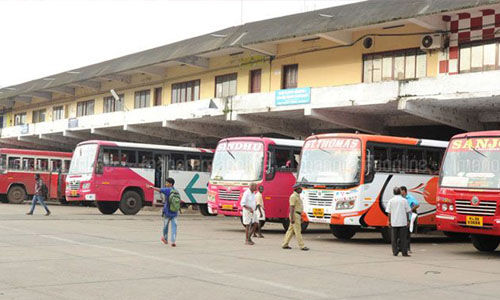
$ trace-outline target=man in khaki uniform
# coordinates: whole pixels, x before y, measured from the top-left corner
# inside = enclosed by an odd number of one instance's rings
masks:
[[[289,214],[290,223],[283,242],[282,247],[284,249],[292,249],[289,245],[291,238],[295,235],[298,243],[301,250],[306,251],[310,249],[305,246],[302,237],[301,230],[301,226],[303,207],[302,202],[300,198],[300,194],[302,191],[300,184],[296,183],[293,187],[294,191],[290,197],[290,216]]]

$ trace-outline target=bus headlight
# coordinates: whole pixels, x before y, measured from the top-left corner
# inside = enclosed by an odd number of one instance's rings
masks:
[[[86,190],[90,189],[90,183],[83,183],[82,186],[82,190]]]
[[[352,209],[354,206],[354,201],[350,200],[352,201],[338,201],[336,204],[336,208],[337,210],[341,210]]]
[[[444,212],[448,210],[448,205],[445,203],[444,202],[441,206],[443,212],[444,210]]]
[[[450,204],[448,208],[450,212],[453,211],[454,207],[453,204]]]

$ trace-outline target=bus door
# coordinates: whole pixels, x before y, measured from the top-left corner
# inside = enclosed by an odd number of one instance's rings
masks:
[[[167,165],[169,161],[169,155],[154,153],[154,164],[155,168],[154,185],[155,187],[160,188],[164,187],[165,180],[167,177],[168,171],[168,167]],[[160,192],[154,191],[154,203],[163,203],[165,197]]]

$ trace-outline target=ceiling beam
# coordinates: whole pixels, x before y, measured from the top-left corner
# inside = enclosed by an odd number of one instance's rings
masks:
[[[40,140],[45,140],[68,145],[74,147],[76,146],[77,142],[73,139],[59,135],[39,134],[39,136],[38,136]]]
[[[156,128],[125,124],[123,127],[123,131],[128,131],[134,133],[162,139],[167,140],[182,142],[192,142],[196,141],[199,137],[193,134],[186,134],[182,132],[163,127],[164,128]]]
[[[269,131],[275,133],[277,133],[296,138],[305,138],[311,134],[311,130],[304,124],[304,120],[301,122],[287,120],[287,119],[263,117],[262,116],[246,115],[237,114],[233,120],[240,122],[248,126],[253,128],[258,127]]]
[[[223,137],[236,136],[241,135],[241,131],[233,128],[228,128],[228,126],[219,125],[213,124],[208,124],[210,125],[200,123],[185,121],[163,121],[162,126],[168,128],[180,131],[193,133],[197,135],[208,137],[225,138]]]
[[[107,74],[109,75],[103,75],[98,77],[100,78],[111,81],[123,83],[128,84],[130,84],[132,80],[131,76],[127,75],[111,74]]]
[[[352,39],[352,33],[348,31],[338,31],[336,32],[330,32],[317,34],[318,37],[343,45],[348,45],[352,44],[353,40]]]
[[[374,117],[362,116],[362,117],[353,113],[328,111],[328,112],[318,109],[305,108],[304,111],[305,116],[324,121],[335,125],[362,131],[365,132],[377,134],[380,134],[385,132],[383,120],[372,118]]]
[[[209,67],[209,59],[204,57],[196,56],[186,56],[188,57],[184,57],[175,59],[176,62],[187,65],[201,68],[206,69]]]
[[[36,91],[32,91],[34,92],[29,92],[25,94],[21,95],[24,96],[33,97],[48,100],[52,100],[52,93],[50,92]]]
[[[158,66],[148,66],[150,67],[146,67],[135,70],[137,73],[146,74],[163,78],[164,77],[166,76],[166,68]]]
[[[68,130],[64,130],[63,132],[63,136],[66,137],[75,139],[80,140],[88,140],[92,138],[91,134],[87,132],[79,131]]]
[[[460,129],[467,131],[480,131],[485,129],[485,127],[478,119],[476,115],[472,114],[468,114],[460,111],[455,108],[447,107],[442,107],[435,105],[425,104],[417,100],[408,100],[400,99],[398,105],[398,109],[405,112],[419,117],[425,119]]]
[[[21,102],[28,103],[28,104],[32,102],[33,98],[34,97],[28,96],[14,96],[12,99],[16,102]]]
[[[88,89],[95,91],[100,91],[101,89],[101,83],[97,81],[81,81],[79,82],[71,83],[72,86],[75,86]]]
[[[57,87],[47,88],[44,90],[57,93],[70,96],[75,96],[75,89],[70,87],[63,86],[59,86],[61,87]]]
[[[268,43],[268,44],[249,45],[245,45],[241,47],[244,48],[269,56],[276,56],[277,54],[277,45]]]
[[[52,149],[58,149],[71,150],[75,147],[58,142],[55,142],[44,140],[39,139],[38,136],[20,136],[17,138],[19,142],[31,143],[35,145],[39,145],[51,148]]]

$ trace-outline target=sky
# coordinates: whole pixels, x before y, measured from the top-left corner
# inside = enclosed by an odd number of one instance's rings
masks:
[[[229,27],[259,20],[357,2],[362,0],[220,0],[216,1],[202,0],[24,0],[0,0],[0,87],[5,87],[107,60]]]

